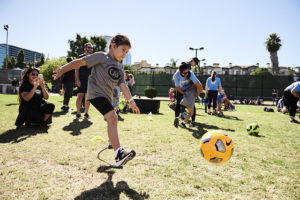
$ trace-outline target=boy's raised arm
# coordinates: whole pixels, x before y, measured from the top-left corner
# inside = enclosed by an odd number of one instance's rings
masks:
[[[54,74],[52,75],[54,80],[56,80],[64,74],[64,73],[69,71],[73,69],[77,69],[81,67],[82,66],[83,66],[87,65],[85,60],[81,58],[74,60],[71,62],[61,67],[57,66],[57,70],[53,71]]]

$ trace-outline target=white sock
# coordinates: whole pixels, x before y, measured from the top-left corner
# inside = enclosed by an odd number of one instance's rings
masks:
[[[118,152],[122,150],[122,147],[118,147],[120,148],[116,149],[115,153],[115,157],[117,157]]]
[[[187,123],[183,121],[182,123],[185,124]]]

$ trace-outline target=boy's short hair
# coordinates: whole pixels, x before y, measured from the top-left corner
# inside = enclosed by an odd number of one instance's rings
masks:
[[[72,61],[72,59],[73,58],[69,57],[66,59],[67,63],[68,63]]]
[[[88,45],[92,45],[92,43],[88,42],[89,43],[85,43],[84,47],[86,48]]]
[[[113,43],[117,45],[118,46],[122,45],[126,45],[130,47],[131,49],[131,44],[129,38],[127,36],[119,34],[115,35],[111,40],[110,43],[109,48],[111,48],[111,44],[113,44]]]

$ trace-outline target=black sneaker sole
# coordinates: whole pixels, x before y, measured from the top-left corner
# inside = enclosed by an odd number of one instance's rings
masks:
[[[127,156],[122,159],[122,160],[117,163],[116,162],[116,167],[120,167],[125,165],[126,163],[134,158],[136,154],[136,152],[132,150],[131,152],[127,154]]]

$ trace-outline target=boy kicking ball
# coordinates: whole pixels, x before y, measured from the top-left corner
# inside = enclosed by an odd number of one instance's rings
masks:
[[[138,114],[141,112],[136,105],[128,88],[125,82],[124,74],[124,70],[121,64],[120,64],[131,47],[130,39],[126,36],[118,34],[112,38],[109,47],[109,53],[97,52],[92,54],[75,60],[54,71],[54,80],[58,79],[64,73],[73,69],[77,69],[81,66],[85,66],[92,67],[92,70],[88,80],[88,85],[87,98],[96,109],[103,115],[107,122],[108,134],[109,139],[115,152],[116,167],[122,166],[132,159],[133,159],[136,154],[134,150],[127,152],[121,147],[118,136],[118,130],[117,125],[118,121],[118,117],[112,105],[113,97],[113,89],[118,85],[128,101],[132,111]]]

